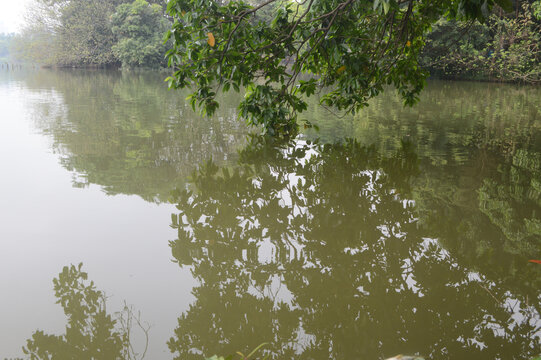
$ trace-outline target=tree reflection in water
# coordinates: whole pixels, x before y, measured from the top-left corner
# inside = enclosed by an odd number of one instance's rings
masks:
[[[376,359],[401,353],[417,353],[431,359],[523,359],[540,354],[540,291],[534,290],[535,298],[528,298],[527,283],[517,284],[511,291],[494,278],[484,275],[483,263],[474,269],[461,262],[462,257],[446,250],[432,233],[445,237],[444,229],[431,229],[421,221],[416,202],[412,197],[412,184],[420,172],[419,161],[412,145],[405,141],[393,156],[383,156],[376,150],[352,140],[333,145],[321,145],[299,141],[281,144],[255,137],[241,153],[238,166],[218,168],[212,161],[204,164],[193,176],[191,189],[176,192],[179,212],[172,215],[172,226],[178,230],[178,239],[170,243],[174,259],[182,266],[189,266],[200,285],[193,290],[196,300],[182,316],[168,346],[178,359],[200,359],[201,355],[228,354],[253,348],[262,342],[271,342],[268,353],[272,358],[325,359]]]
[[[27,344],[22,350],[32,360],[44,359],[111,360],[135,360],[144,358],[146,349],[140,354],[136,353],[130,343],[130,338],[133,324],[136,323],[144,332],[148,342],[148,329],[141,324],[139,317],[134,316],[131,308],[125,307],[123,311],[114,317],[107,313],[105,303],[105,295],[97,289],[92,281],[89,282],[87,273],[82,271],[82,263],[77,266],[72,265],[64,267],[58,278],[53,279],[55,295],[69,321],[64,335],[50,335],[38,330],[33,334],[31,339],[27,340]]]

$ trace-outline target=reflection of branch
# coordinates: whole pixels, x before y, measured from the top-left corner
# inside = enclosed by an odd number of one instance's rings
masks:
[[[126,340],[128,348],[126,356],[128,360],[141,360],[145,358],[148,349],[149,341],[149,334],[150,326],[148,323],[144,324],[141,319],[141,313],[139,312],[137,313],[137,317],[134,313],[133,306],[128,306],[126,302],[124,302],[124,307],[122,311],[118,313],[118,319],[123,331],[126,336]],[[134,321],[138,328],[141,329],[145,337],[145,347],[142,355],[138,357],[134,349],[131,341],[130,336]]]
[[[502,306],[502,302],[496,298],[492,292],[486,287],[480,283],[477,284],[482,288],[487,291],[487,292],[498,304],[498,305]]]
[[[276,300],[281,289],[282,285],[282,281],[286,280],[281,277],[279,280],[279,282],[278,287],[276,291],[273,295],[273,302],[275,306],[276,304]]]

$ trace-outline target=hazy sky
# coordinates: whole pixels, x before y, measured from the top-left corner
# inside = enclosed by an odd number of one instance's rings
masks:
[[[20,28],[23,22],[23,16],[25,9],[26,4],[28,4],[30,0],[0,0],[0,33],[4,32],[17,32]]]

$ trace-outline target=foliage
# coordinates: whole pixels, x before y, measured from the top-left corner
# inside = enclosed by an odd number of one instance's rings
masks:
[[[21,33],[16,35],[12,43],[11,55],[17,60],[27,62],[39,64],[50,64],[54,63],[54,51],[55,43],[51,33],[44,27],[39,24],[35,24],[25,28]]]
[[[40,0],[36,0],[29,3],[25,21],[25,25],[21,32],[14,37],[12,44],[12,55],[16,60],[41,64],[50,64],[54,63],[55,54],[57,53],[57,43],[55,35],[59,26],[59,15],[56,10],[56,6],[49,6],[48,2]]]
[[[532,3],[533,15],[539,20],[541,20],[541,1],[536,1]]]
[[[297,114],[308,108],[304,97],[313,95],[318,87],[324,87],[329,91],[320,99],[323,104],[342,110],[353,112],[366,105],[367,100],[379,94],[387,83],[396,88],[406,104],[413,104],[424,85],[425,73],[419,66],[418,57],[424,43],[424,35],[435,21],[445,15],[463,18],[483,18],[482,9],[490,10],[495,1],[481,2],[470,0],[429,2],[384,0],[341,1],[337,0],[308,0],[301,2],[272,0],[252,5],[241,1],[227,2],[195,0],[170,0],[167,9],[175,21],[168,36],[173,42],[173,47],[168,53],[168,63],[174,70],[174,75],[168,79],[171,88],[195,87],[190,99],[193,106],[199,105],[205,113],[212,114],[218,106],[216,95],[219,90],[247,88],[245,98],[240,104],[240,113],[251,125],[263,125],[265,131],[271,135],[293,133],[298,129]],[[271,22],[256,16],[260,10],[271,5],[277,8]],[[509,2],[495,0],[504,7]]]
[[[161,65],[165,65],[164,55],[166,51],[166,46],[163,42],[163,37],[169,25],[167,21],[162,15],[162,7],[157,4],[150,5],[144,0],[136,0],[132,3],[119,5],[112,17],[112,31],[118,40],[112,48],[116,57],[122,62],[122,66],[130,67],[139,66],[144,66],[157,67]]]
[[[511,14],[500,11],[493,12],[487,22],[465,24],[453,21],[446,21],[442,20],[437,23],[428,37],[427,45],[423,51],[422,64],[434,74],[445,77],[457,78],[467,78],[504,81],[517,81],[533,83],[541,82],[541,6],[541,1],[538,0],[532,3],[526,1],[521,3],[521,8]]]
[[[30,360],[50,359],[127,359],[129,338],[126,333],[116,328],[116,321],[105,311],[105,299],[103,293],[96,289],[93,282],[88,283],[88,274],[81,270],[82,265],[65,267],[58,277],[53,280],[55,294],[57,301],[62,307],[68,319],[65,335],[49,335],[39,330],[34,333],[23,349],[24,353],[30,356]]]
[[[150,1],[152,5],[142,0],[133,2],[129,0],[34,0],[30,3],[26,24],[21,35],[16,38],[15,51],[18,58],[47,65],[89,67],[117,66],[122,63],[126,65],[134,65],[156,66],[161,63],[165,47],[162,43],[162,37],[166,27],[166,20],[163,13],[164,3],[160,0]],[[120,13],[114,14],[118,8]]]
[[[88,274],[82,271],[82,262],[77,266],[65,266],[57,278],[53,279],[54,289],[57,303],[61,305],[68,320],[65,335],[49,335],[39,330],[34,333],[22,350],[32,360],[72,359],[91,360],[142,360],[145,356],[147,351],[149,326],[141,323],[140,315],[135,316],[132,308],[125,305],[122,311],[115,314],[114,319],[106,310],[106,299],[104,293],[96,289],[93,281],[88,282]],[[147,346],[141,354],[136,353],[130,339],[134,324],[143,331]]]
[[[61,26],[59,30],[59,47],[56,60],[58,64],[65,65],[92,65],[101,66],[113,64],[118,60],[114,57],[112,49],[115,40],[111,28],[111,21],[110,17],[114,10],[115,1],[94,0],[96,1],[79,0],[71,1],[63,0],[57,2],[61,9]]]

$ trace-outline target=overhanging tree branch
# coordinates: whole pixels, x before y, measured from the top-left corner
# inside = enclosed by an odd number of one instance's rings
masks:
[[[198,104],[208,113],[212,113],[218,105],[214,98],[219,88],[226,92],[232,87],[237,90],[244,86],[248,91],[240,105],[241,113],[250,124],[262,125],[267,133],[294,133],[298,127],[297,115],[307,107],[303,97],[313,95],[317,86],[331,89],[322,98],[323,103],[338,110],[354,111],[365,105],[369,99],[382,91],[385,84],[392,84],[401,94],[406,104],[413,104],[423,87],[425,75],[417,61],[424,42],[424,35],[432,24],[445,14],[453,14],[457,17],[476,18],[482,13],[474,0],[443,0],[439,2],[424,2],[417,0],[305,0],[299,3],[268,0],[254,6],[238,1],[221,4],[213,1],[191,0],[170,0],[167,11],[176,21],[169,35],[175,45],[168,54],[169,61],[176,72],[168,80],[172,88],[193,87],[192,105]],[[272,7],[272,18],[261,11]],[[302,80],[301,74],[309,74],[309,80]],[[212,84],[218,84],[218,89],[211,90]],[[259,82],[260,78],[266,79],[264,85]],[[489,0],[489,7],[496,3]],[[206,36],[213,39],[207,43]]]

